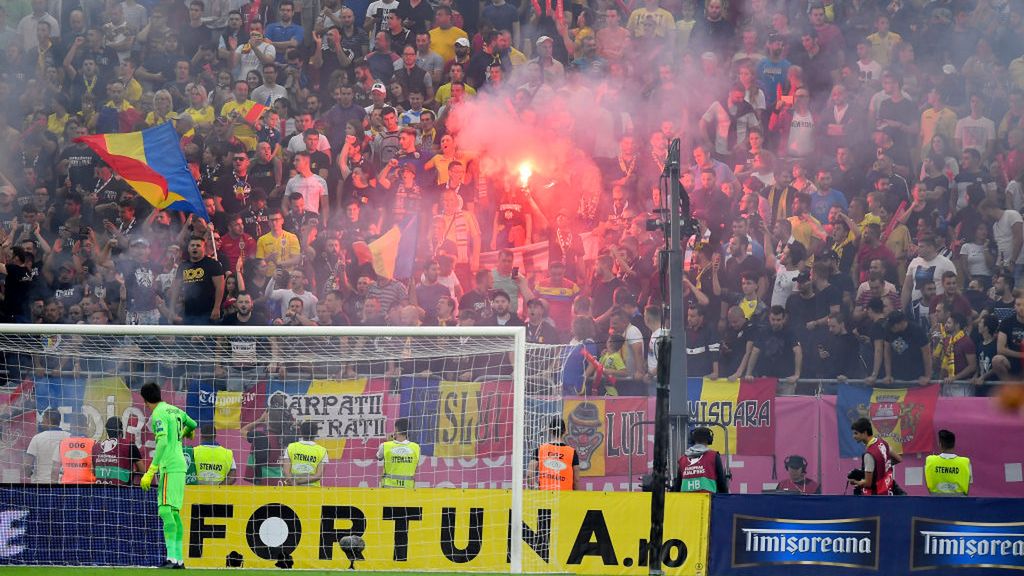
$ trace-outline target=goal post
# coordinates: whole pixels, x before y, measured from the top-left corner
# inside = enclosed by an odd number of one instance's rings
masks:
[[[301,495],[309,506],[327,505],[332,489],[378,487],[382,468],[375,455],[400,417],[409,422],[409,435],[423,450],[415,476],[416,487],[440,501],[451,487],[453,496],[478,488],[507,490],[508,515],[487,515],[482,532],[500,540],[501,557],[510,573],[523,573],[524,539],[529,543],[533,528],[524,536],[524,498],[530,507],[552,508],[559,495],[527,489],[528,462],[552,420],[562,415],[561,363],[567,347],[527,344],[523,327],[302,327],[34,325],[0,325],[0,368],[7,371],[6,399],[0,398],[0,482],[30,493],[38,484],[67,483],[60,455],[44,451],[46,431],[90,439],[94,454],[118,443],[108,430],[112,418],[119,420],[125,441],[137,446],[147,462],[155,445],[148,431],[148,414],[140,404],[138,390],[144,382],[159,382],[165,399],[186,410],[201,425],[194,444],[215,442],[233,451],[235,484],[277,486]],[[313,440],[328,450],[319,491],[293,485],[287,446],[315,430]],[[115,543],[127,564],[144,565],[147,553],[130,549],[131,541]],[[111,510],[100,517],[125,527],[135,520]],[[270,547],[278,537],[265,523],[257,535]],[[465,521],[459,518],[453,539],[466,540]],[[138,473],[120,477],[138,485]],[[205,486],[196,493],[216,494]]]

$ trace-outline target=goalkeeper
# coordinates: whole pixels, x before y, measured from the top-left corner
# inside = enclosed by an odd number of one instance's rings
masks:
[[[158,512],[162,520],[168,560],[160,568],[183,569],[183,525],[180,515],[183,500],[187,465],[183,454],[182,437],[191,437],[197,425],[184,411],[161,400],[161,390],[157,384],[150,382],[141,387],[140,394],[151,412],[150,426],[156,441],[156,448],[152,462],[140,483],[143,490],[148,490],[158,470],[161,476],[158,497]]]

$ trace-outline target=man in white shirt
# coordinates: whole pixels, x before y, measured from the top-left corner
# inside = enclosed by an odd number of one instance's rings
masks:
[[[937,240],[933,237],[927,236],[919,240],[918,256],[911,260],[908,266],[901,293],[902,306],[906,308],[910,303],[912,299],[916,300],[921,298],[920,286],[929,280],[934,281],[936,288],[936,295],[941,295],[945,292],[940,279],[946,271],[957,272],[955,265],[947,258],[938,253]]]
[[[307,210],[315,213],[321,216],[321,221],[326,222],[329,216],[328,211],[328,189],[326,181],[320,176],[312,173],[309,152],[304,151],[296,153],[293,163],[297,173],[287,182],[284,195],[286,199],[291,193],[298,192],[303,196]]]
[[[31,4],[32,8],[32,12],[21,19],[17,27],[17,31],[21,39],[23,53],[30,51],[38,46],[37,30],[39,22],[44,21],[50,25],[50,35],[55,41],[59,38],[60,32],[60,27],[58,22],[55,17],[49,14],[46,10],[47,4],[46,0],[32,0]]]
[[[250,98],[253,101],[266,106],[272,106],[276,100],[287,97],[287,91],[285,87],[276,83],[278,72],[275,64],[265,64],[262,66],[263,80],[263,84],[252,90]]]
[[[45,411],[42,416],[43,430],[39,432],[31,439],[25,455],[23,466],[24,477],[28,482],[40,484],[51,483],[55,463],[59,465],[59,444],[64,439],[70,437],[70,433],[60,429],[61,415],[56,409],[50,408]]]
[[[994,122],[990,119],[983,116],[984,101],[981,95],[975,94],[970,97],[970,115],[957,121],[955,131],[955,140],[958,149],[962,151],[966,149],[976,149],[981,155],[984,162],[991,161],[996,138],[996,131]]]
[[[250,71],[259,70],[262,65],[274,63],[276,58],[276,49],[272,43],[263,37],[263,23],[253,21],[250,25],[250,37],[248,42],[240,45],[235,49],[233,58],[234,70],[234,78],[244,80]]]

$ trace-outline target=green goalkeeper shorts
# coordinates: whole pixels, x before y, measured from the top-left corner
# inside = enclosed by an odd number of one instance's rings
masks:
[[[166,505],[178,510],[182,508],[183,504],[185,485],[185,472],[177,473],[162,473],[158,495],[158,505],[162,506]]]

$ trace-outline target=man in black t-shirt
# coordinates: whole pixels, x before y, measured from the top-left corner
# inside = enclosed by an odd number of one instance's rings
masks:
[[[182,264],[172,286],[172,296],[169,304],[173,310],[177,307],[179,294],[181,298],[180,316],[174,320],[189,325],[200,325],[209,324],[220,319],[222,298],[224,291],[224,277],[221,263],[206,256],[206,240],[202,238],[192,238],[188,245],[188,260]]]
[[[746,373],[747,377],[759,376],[766,377],[785,378],[788,384],[794,384],[800,378],[803,353],[799,342],[788,325],[788,313],[782,306],[776,305],[771,308],[769,314],[769,326],[759,334],[755,341]]]
[[[15,246],[11,249],[12,256],[0,271],[6,275],[3,305],[3,321],[9,323],[26,323],[31,321],[31,315],[29,309],[30,299],[36,288],[38,273],[34,265],[34,257],[21,246]]]
[[[997,338],[997,354],[992,361],[992,368],[1002,381],[1019,380],[1021,375],[1022,358],[1024,358],[1024,308],[1024,290],[1016,289],[1014,293],[1014,306],[1015,314],[1008,317],[1000,323]]]
[[[932,369],[932,356],[930,343],[925,333],[918,325],[910,323],[903,311],[894,311],[888,316],[884,352],[884,360],[886,375],[883,383],[890,384],[895,380],[902,381],[911,381],[918,380],[923,386],[931,379]]]

